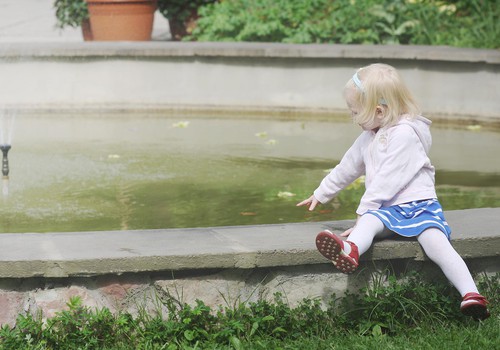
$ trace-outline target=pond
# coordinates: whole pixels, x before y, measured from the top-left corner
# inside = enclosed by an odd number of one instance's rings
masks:
[[[0,232],[57,232],[154,229],[219,226],[352,219],[363,189],[362,183],[353,184],[335,200],[311,213],[303,208],[295,207],[295,203],[309,196],[329,169],[335,165],[360,132],[359,127],[351,124],[348,117],[282,116],[249,115],[237,117],[204,113],[199,115],[183,113],[164,115],[141,112],[114,113],[33,115],[29,112],[19,112],[16,118],[9,158],[10,169],[7,194],[0,201]],[[500,206],[500,163],[497,155],[500,142],[500,131],[465,126],[447,127],[435,125],[433,129],[433,147],[431,156],[437,171],[436,179],[439,198],[446,210]]]

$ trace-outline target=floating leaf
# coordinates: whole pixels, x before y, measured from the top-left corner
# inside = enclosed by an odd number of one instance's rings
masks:
[[[171,127],[178,128],[187,128],[190,122],[188,121],[180,121],[171,125],[173,126]]]
[[[255,216],[258,214],[254,212],[240,212],[240,215],[245,216]]]
[[[119,159],[120,157],[120,155],[116,154],[109,154],[108,157],[108,159]]]
[[[480,125],[470,125],[466,127],[468,130],[473,131],[477,131],[481,130],[482,126]]]
[[[277,140],[273,139],[271,139],[266,142],[268,145],[274,145],[278,143]]]
[[[278,192],[277,196],[280,198],[290,198],[295,196],[297,195],[291,192],[285,191],[281,191],[279,192]]]
[[[333,209],[325,209],[317,211],[321,214],[329,214],[333,212]]]
[[[267,136],[267,132],[263,131],[265,132],[259,132],[254,135],[257,137],[262,138],[266,138]]]

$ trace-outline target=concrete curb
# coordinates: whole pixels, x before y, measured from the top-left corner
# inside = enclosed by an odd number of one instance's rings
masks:
[[[494,65],[500,64],[500,50],[460,48],[440,46],[366,45],[292,44],[270,43],[179,42],[70,42],[66,43],[4,43],[0,45],[0,59],[64,57],[76,58],[81,57],[143,57],[154,58],[177,57],[194,57],[198,56],[217,57],[290,58],[347,59],[388,59],[457,62],[484,63]]]
[[[97,232],[0,234],[0,278],[20,278],[41,277],[50,278],[87,276],[144,272],[216,269],[246,269],[321,264],[326,262],[313,245],[315,236],[321,230],[328,229],[339,233],[351,226],[353,222],[348,220],[331,222],[203,228],[133,231],[109,231]],[[459,253],[465,258],[491,258],[500,259],[500,208],[450,211],[445,214],[453,232],[453,243]],[[386,240],[375,244],[373,249],[362,258],[366,260],[386,260],[409,259],[420,261],[426,259],[418,243],[406,240]]]

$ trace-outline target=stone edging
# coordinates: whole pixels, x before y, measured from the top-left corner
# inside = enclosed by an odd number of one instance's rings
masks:
[[[351,226],[353,222],[348,220],[331,222],[203,228],[135,231],[114,231],[34,234],[0,234],[0,278],[25,278],[38,277],[51,278],[163,271],[172,271],[214,269],[247,269],[318,264],[325,263],[325,259],[315,250],[314,237],[320,230],[329,229],[335,232],[341,232]],[[500,208],[451,211],[445,214],[453,232],[453,243],[463,258],[500,258]],[[425,260],[425,256],[417,243],[413,241],[388,240],[374,244],[374,248],[364,256],[363,260],[391,260],[404,259]]]
[[[29,58],[68,57],[74,58],[83,57],[148,57],[152,58],[171,57],[194,57],[198,56],[217,57],[316,58],[333,59],[337,58],[368,59],[394,59],[411,60],[483,63],[495,65],[500,64],[500,50],[460,48],[440,46],[368,45],[314,44],[247,43],[203,42],[88,42],[78,43],[12,43],[0,45],[0,59]]]

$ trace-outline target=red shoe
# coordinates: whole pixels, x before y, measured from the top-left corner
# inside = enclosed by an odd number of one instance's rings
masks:
[[[488,300],[487,302],[486,298],[479,294],[474,292],[468,293],[464,296],[462,301],[460,307],[461,312],[465,315],[470,316],[476,319],[483,320],[489,317],[490,314],[487,308]]]
[[[345,253],[344,248],[344,241],[331,232],[326,230],[319,233],[316,238],[316,245],[319,252],[333,263],[337,269],[344,273],[352,273],[357,269],[359,256],[358,249],[356,245],[350,242],[347,243],[351,245],[351,253],[349,254]]]

